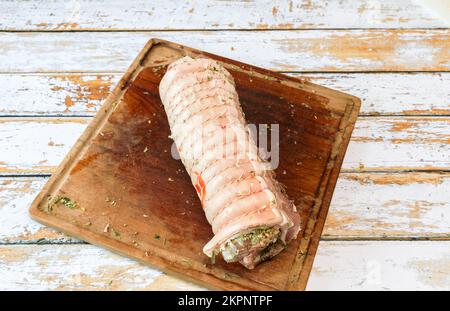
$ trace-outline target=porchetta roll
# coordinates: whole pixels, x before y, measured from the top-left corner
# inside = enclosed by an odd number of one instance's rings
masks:
[[[250,134],[240,105],[233,78],[229,72],[216,61],[204,58],[183,57],[169,65],[159,87],[160,96],[166,112],[171,130],[171,136],[175,142],[179,154],[197,192],[208,221],[211,225],[214,236],[204,247],[203,251],[208,256],[213,258],[220,253],[226,262],[239,262],[251,270],[259,263],[276,255],[284,249],[287,243],[296,237],[300,229],[300,218],[293,203],[283,191],[268,163],[259,158],[257,147]]]

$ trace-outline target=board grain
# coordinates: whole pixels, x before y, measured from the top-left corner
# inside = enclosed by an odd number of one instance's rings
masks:
[[[58,169],[32,204],[31,214],[35,219],[75,236],[169,271],[186,276],[215,288],[264,290],[305,288],[345,151],[359,110],[360,102],[357,98],[310,83],[165,41],[155,39],[149,41]],[[201,209],[195,192],[181,162],[173,159],[170,154],[172,144],[167,120],[159,98],[158,85],[168,63],[184,55],[211,57],[220,61],[233,75],[247,121],[252,124],[280,124],[280,165],[276,170],[290,197],[296,201],[302,220],[302,234],[280,255],[250,271],[237,264],[227,264],[220,260],[213,266],[201,251],[203,246],[211,237],[211,229]],[[72,204],[62,204],[56,198],[68,198]]]

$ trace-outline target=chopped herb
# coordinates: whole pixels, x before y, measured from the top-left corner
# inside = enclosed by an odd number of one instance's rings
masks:
[[[116,206],[117,203],[116,200],[113,199],[108,197],[108,198],[105,199],[105,203],[106,202],[113,206]]]
[[[160,240],[161,236],[160,238],[160,235],[156,234],[154,235],[154,239],[159,240]]]
[[[185,258],[182,258],[181,261],[186,264],[190,264],[190,260]]]
[[[226,272],[224,272],[223,277],[225,279],[233,279],[239,277],[235,274],[233,274]]]
[[[59,197],[59,198],[56,203],[61,203],[67,207],[71,209],[74,209],[78,207],[78,206],[77,202],[75,202],[66,197]]]
[[[51,213],[53,209],[53,205],[55,204],[51,199],[51,197],[49,197],[49,201],[50,200],[47,204],[45,208],[45,211],[50,214]]]
[[[113,236],[118,237],[120,237],[120,233],[113,228],[111,228],[111,229]]]
[[[211,257],[211,263],[214,264],[215,264],[216,260],[216,256],[219,251],[217,250],[213,250]]]
[[[262,228],[256,228],[245,234],[241,235],[242,240],[247,241],[247,240],[251,241],[252,245],[253,245],[257,244],[260,240],[267,236],[272,234],[274,232],[278,231],[278,229],[265,227],[260,227]]]
[[[77,202],[73,201],[66,197],[61,196],[57,196],[53,198],[51,197],[49,197],[49,202],[46,207],[46,212],[50,214],[53,209],[53,206],[60,203],[71,209],[74,209],[78,207],[78,206]]]

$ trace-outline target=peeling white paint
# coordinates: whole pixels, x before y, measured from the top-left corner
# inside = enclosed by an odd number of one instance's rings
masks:
[[[319,247],[313,267],[312,273],[306,290],[450,290],[450,241],[444,241],[381,241],[342,242],[326,241],[321,241]]]
[[[2,1],[3,18],[0,22],[0,30],[65,30],[69,29],[106,30],[196,29],[203,29],[290,28],[422,28],[445,27],[445,23],[423,9],[413,1],[408,0],[369,1],[341,1],[337,0],[289,1],[220,1],[216,0],[202,1],[197,0],[187,2],[182,0],[158,2],[140,0],[129,3],[123,3],[112,0],[104,1],[85,0],[81,1],[60,1],[43,2],[35,0],[15,3],[7,1]]]
[[[182,44],[241,61],[274,70],[294,71],[426,71],[447,70],[450,66],[448,51],[449,33],[445,30],[301,30],[281,31],[199,31],[187,32],[181,31],[163,32],[90,32],[40,33],[0,33],[0,72],[121,72],[125,70],[150,38],[157,37]],[[426,56],[409,58],[397,52],[409,48],[408,53]],[[367,51],[361,54],[361,46],[367,46]],[[425,55],[434,55],[431,59]]]
[[[198,290],[202,287],[165,275],[158,271],[107,251],[90,245],[15,245],[7,246],[0,246],[0,290],[143,290],[147,289],[174,290]],[[321,241],[307,289],[309,290],[448,290],[450,286],[450,241],[409,241],[381,242],[377,241],[343,242]]]

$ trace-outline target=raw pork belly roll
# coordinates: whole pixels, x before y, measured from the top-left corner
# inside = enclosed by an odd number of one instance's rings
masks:
[[[159,86],[160,95],[169,121],[171,132],[181,159],[199,195],[207,220],[211,224],[214,236],[204,247],[203,252],[213,259],[220,253],[226,262],[239,262],[251,270],[259,263],[276,255],[284,249],[287,243],[296,237],[300,228],[300,219],[293,202],[289,200],[276,180],[270,166],[258,156],[258,150],[248,130],[231,74],[216,61],[203,58],[195,59],[184,57],[170,64]]]

